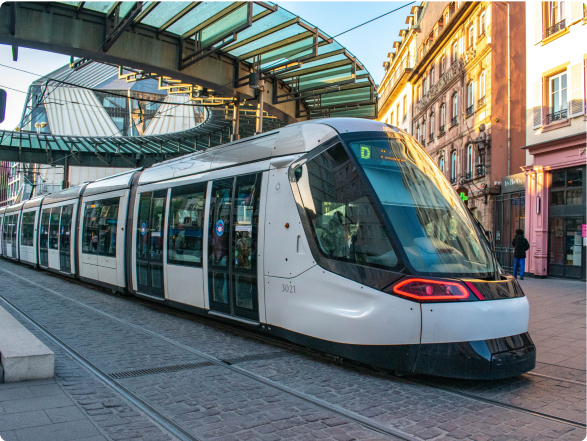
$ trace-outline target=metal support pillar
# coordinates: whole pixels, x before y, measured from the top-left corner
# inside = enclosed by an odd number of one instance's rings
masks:
[[[63,172],[62,190],[63,189],[69,188],[69,166],[68,159],[66,156],[64,159]]]
[[[259,90],[259,91],[256,109],[256,130],[255,134],[261,134],[263,130],[263,109],[264,91],[262,86]]]
[[[240,111],[240,105],[241,101],[240,97],[240,93],[237,92],[236,97],[236,101],[233,107],[232,130],[232,134],[230,140],[231,142],[239,139],[239,133]]]

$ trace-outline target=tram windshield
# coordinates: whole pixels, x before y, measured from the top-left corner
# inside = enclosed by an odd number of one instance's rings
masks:
[[[408,136],[394,137],[390,133],[386,138],[379,134],[372,137],[362,133],[362,139],[348,139],[347,143],[364,171],[382,205],[395,231],[395,239],[404,251],[406,257],[411,265],[417,272],[435,275],[448,274],[475,277],[487,277],[493,273],[493,262],[490,251],[480,237],[460,199],[445,177],[435,165],[429,156]]]

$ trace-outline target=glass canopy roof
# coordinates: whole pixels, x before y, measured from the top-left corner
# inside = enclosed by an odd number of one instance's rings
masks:
[[[273,96],[273,104],[296,100],[300,100],[299,118],[322,118],[342,112],[349,116],[376,117],[375,107],[377,96],[374,83],[369,73],[353,55],[328,35],[299,17],[271,2],[241,2],[219,1],[190,2],[160,1],[134,2],[90,2],[58,2],[79,9],[93,11],[109,16],[117,9],[121,20],[139,3],[140,10],[134,19],[133,26],[145,26],[156,29],[158,35],[164,33],[192,42],[194,48],[188,56],[211,50],[256,67],[264,78],[275,79],[287,87],[288,94]],[[240,79],[239,86],[247,85],[248,79]]]

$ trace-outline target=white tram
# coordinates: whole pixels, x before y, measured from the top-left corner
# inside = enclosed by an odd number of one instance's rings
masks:
[[[339,118],[301,123],[208,150],[72,188],[0,210],[2,256],[106,287],[245,326],[332,354],[403,373],[416,373],[474,379],[494,379],[517,375],[535,368],[536,351],[528,332],[528,302],[516,280],[504,275],[469,212],[425,151],[410,135],[387,124],[365,120]]]

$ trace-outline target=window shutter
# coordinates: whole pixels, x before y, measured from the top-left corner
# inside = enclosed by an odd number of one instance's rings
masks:
[[[533,83],[533,128],[536,129],[542,126],[543,122],[542,109],[542,79]]]
[[[542,40],[543,36],[543,31],[542,8],[542,2],[538,1],[533,2],[533,6],[534,28],[534,44],[536,44]]]
[[[570,4],[570,23],[567,24],[567,26],[576,22],[582,19],[583,17],[583,2],[579,1],[571,1]]]
[[[568,106],[570,117],[575,117],[583,114],[585,105],[584,98],[585,100],[584,85],[584,72],[583,63],[570,66],[570,76],[571,80],[570,85],[571,86],[570,101]]]

